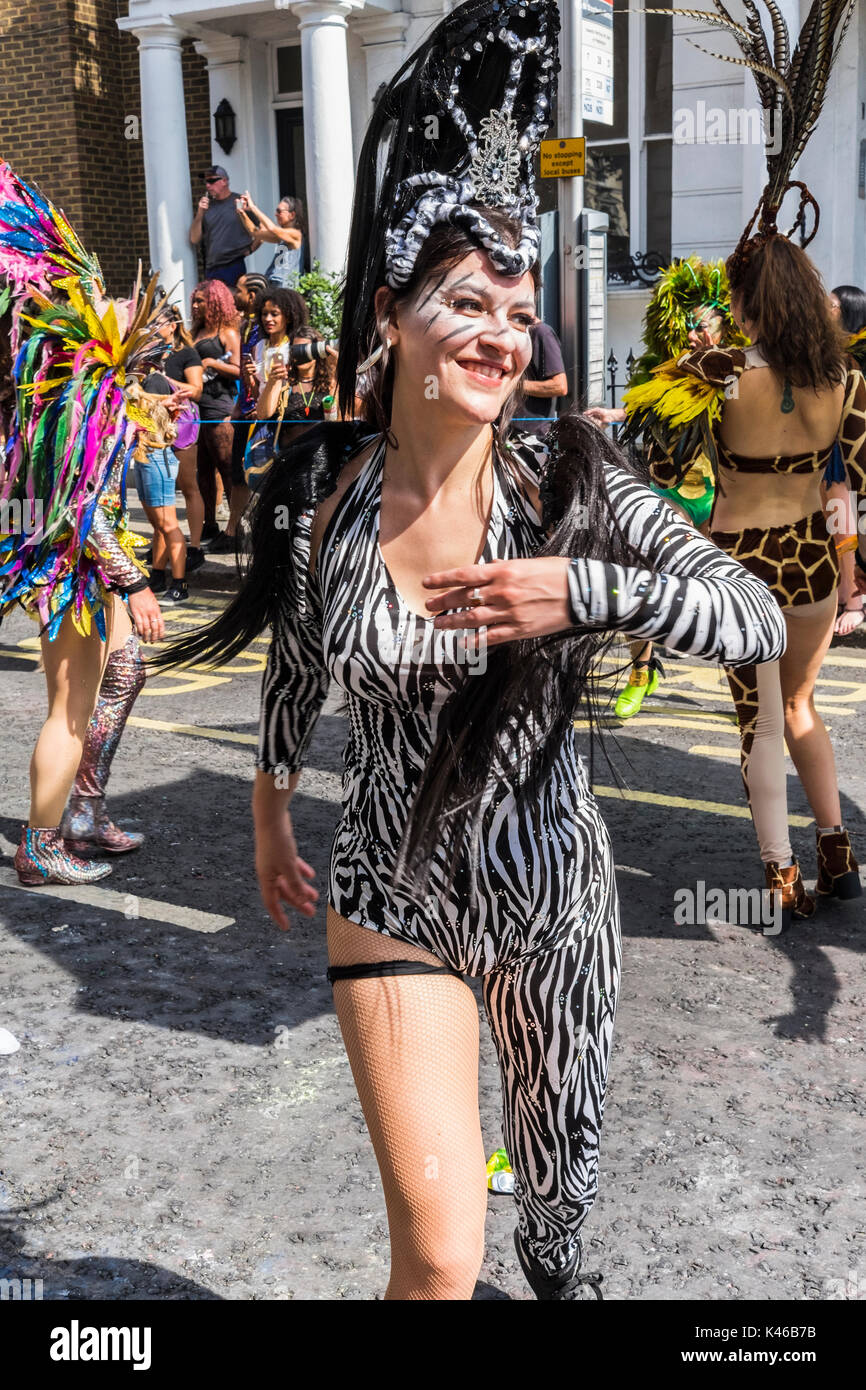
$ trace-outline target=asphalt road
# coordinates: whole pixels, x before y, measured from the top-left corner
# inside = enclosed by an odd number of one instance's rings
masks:
[[[324,909],[284,937],[265,916],[253,880],[249,790],[264,639],[225,671],[156,675],[140,697],[116,761],[110,800],[117,820],[148,835],[143,851],[117,863],[111,879],[87,891],[20,889],[8,861],[28,806],[27,764],[45,705],[33,624],[18,616],[0,628],[0,702],[5,752],[0,814],[0,936],[4,958],[0,1021],[22,1041],[17,1055],[0,1058],[0,1278],[42,1279],[45,1299],[372,1299],[386,1283],[387,1230],[381,1189],[325,981]],[[626,791],[597,754],[593,777],[613,838],[622,904],[625,964],[603,1140],[601,1193],[586,1229],[590,1263],[604,1270],[609,1298],[652,1300],[844,1299],[866,1297],[866,1239],[861,1146],[864,1066],[863,902],[820,907],[818,917],[779,936],[724,921],[681,925],[673,918],[686,893],[760,885],[760,864],[743,801],[728,692],[717,668],[675,659],[659,694],[607,747]],[[847,823],[866,858],[866,782],[860,721],[866,713],[866,647],[862,640],[833,648],[818,686],[819,705],[833,728]],[[330,703],[321,719],[293,812],[299,844],[323,880],[337,814],[344,720]],[[480,1297],[530,1298],[512,1252],[512,1199],[491,1197]],[[226,600],[232,562],[221,558],[193,576],[194,603],[171,618],[172,631],[201,620]],[[488,1152],[500,1145],[498,1077],[486,1025],[482,1024],[482,1121]],[[790,783],[795,850],[814,879],[814,837],[798,782]]]

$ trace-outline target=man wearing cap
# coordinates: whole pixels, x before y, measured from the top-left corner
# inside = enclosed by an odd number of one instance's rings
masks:
[[[245,272],[245,256],[251,252],[251,242],[236,211],[239,195],[230,190],[227,172],[222,166],[211,166],[205,173],[207,192],[200,198],[189,234],[190,245],[196,247],[203,242],[206,279],[219,279],[232,288]]]

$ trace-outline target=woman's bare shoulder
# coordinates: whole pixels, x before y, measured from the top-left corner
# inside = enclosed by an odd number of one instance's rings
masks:
[[[320,544],[328,525],[346,493],[358,477],[380,443],[379,439],[374,439],[344,465],[340,472],[335,490],[318,505],[311,529],[311,546],[310,569],[314,567]]]

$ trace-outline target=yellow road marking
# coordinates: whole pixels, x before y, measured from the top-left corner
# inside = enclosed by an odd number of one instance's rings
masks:
[[[147,729],[163,732],[173,733],[256,746],[259,740],[256,735],[174,722],[152,719],[133,715],[128,718],[128,724]]]
[[[744,819],[750,819],[750,812],[747,806],[713,802],[687,798],[676,797],[663,794],[625,789],[621,790],[603,786],[593,786],[593,793],[598,797],[605,797],[695,811]],[[798,827],[807,827],[813,824],[813,818],[794,815],[790,815],[787,820],[790,825]]]
[[[691,728],[712,731],[729,728],[736,721],[727,719],[714,721],[708,718],[682,719],[670,717],[655,717],[651,715],[645,718],[642,714],[623,722],[622,727],[614,727],[612,731],[618,735],[626,733],[632,728],[646,729],[652,727],[661,726],[681,728]],[[574,722],[574,728],[589,728],[590,720],[578,720]]]
[[[694,745],[688,749],[689,754],[700,756],[704,756],[721,759],[740,760],[740,751],[738,747],[724,747],[717,745]],[[790,755],[786,749],[785,758],[790,762]]]
[[[595,785],[592,790],[595,796],[697,811],[707,813],[745,819],[749,819],[750,813],[746,806],[677,797],[657,793]],[[131,716],[128,722],[133,725],[156,730],[243,744],[256,745],[258,740],[255,735],[147,719]],[[789,824],[796,826],[808,826],[812,824],[812,819],[800,816],[789,816]]]

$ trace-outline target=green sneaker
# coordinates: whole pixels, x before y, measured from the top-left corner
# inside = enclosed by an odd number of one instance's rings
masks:
[[[662,672],[661,664],[654,658],[647,662],[636,662],[630,674],[628,683],[617,699],[615,706],[615,715],[624,720],[632,717],[638,713],[646,696],[654,694],[659,685]]]

